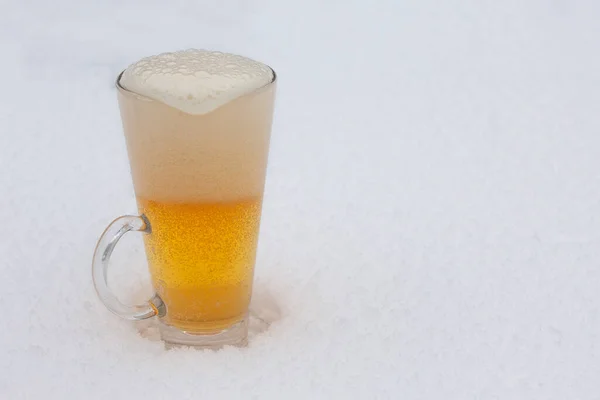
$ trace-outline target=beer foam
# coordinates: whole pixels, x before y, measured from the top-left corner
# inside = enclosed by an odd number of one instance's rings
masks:
[[[158,101],[190,114],[205,114],[235,99],[270,83],[273,78],[273,71],[266,65],[243,56],[213,51],[191,49],[187,50],[161,54],[144,58],[128,67],[121,76],[120,84],[128,90]]]

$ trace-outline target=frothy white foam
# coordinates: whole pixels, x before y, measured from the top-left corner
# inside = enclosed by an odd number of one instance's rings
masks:
[[[273,78],[273,71],[266,65],[242,56],[226,53],[203,50],[190,49],[188,50],[162,54],[141,59],[127,68],[120,79],[120,84],[128,90],[161,102],[190,114],[205,114],[241,96],[259,88],[271,82]]]

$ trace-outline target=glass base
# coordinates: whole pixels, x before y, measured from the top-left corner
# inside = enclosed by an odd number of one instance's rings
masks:
[[[248,315],[243,320],[224,330],[218,333],[206,334],[192,333],[180,330],[176,328],[159,322],[159,329],[161,337],[164,342],[167,349],[182,347],[193,347],[201,349],[218,349],[227,346],[245,347],[248,342]]]

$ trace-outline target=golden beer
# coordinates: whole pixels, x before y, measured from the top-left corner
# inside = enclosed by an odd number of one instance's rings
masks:
[[[223,331],[246,318],[251,295],[274,100],[274,76],[269,68],[269,82],[216,106],[210,99],[198,104],[188,100],[192,95],[175,97],[176,105],[150,99],[124,87],[119,90],[119,102],[139,212],[144,215],[150,226],[150,233],[144,236],[145,248],[154,289],[164,303],[166,311],[161,319],[162,323],[188,333],[207,334]],[[221,69],[232,70],[235,59],[217,65],[214,79],[222,79]],[[234,84],[225,82],[213,93],[218,98]],[[160,76],[170,88],[170,76]],[[215,58],[228,56],[217,52]],[[142,84],[148,77],[140,75]],[[193,79],[185,75],[176,79]],[[202,112],[195,112],[198,105]]]
[[[204,202],[190,203],[160,202],[138,198],[139,209],[151,222],[152,233],[143,237],[154,287],[159,295],[168,307],[165,322],[186,331],[197,332],[210,332],[222,330],[245,318],[250,299],[261,209],[261,197],[255,197],[231,202]]]

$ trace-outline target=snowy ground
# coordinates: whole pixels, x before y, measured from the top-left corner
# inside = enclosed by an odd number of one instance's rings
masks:
[[[77,1],[4,1],[0,15],[0,82],[0,300],[3,326],[0,330],[0,399],[213,399],[228,398],[288,399],[330,398],[479,399],[600,399],[600,6],[597,1],[567,1],[301,1]],[[120,70],[143,55],[190,47],[218,49],[248,55],[273,65],[280,79],[257,271],[255,312],[266,314],[272,323],[267,331],[253,334],[249,348],[207,352],[184,350],[166,351],[147,325],[137,326],[113,317],[97,300],[89,277],[91,256],[98,235],[113,217],[136,210],[112,81]],[[149,292],[141,242],[128,238],[117,250],[112,281],[125,300],[143,297]]]

